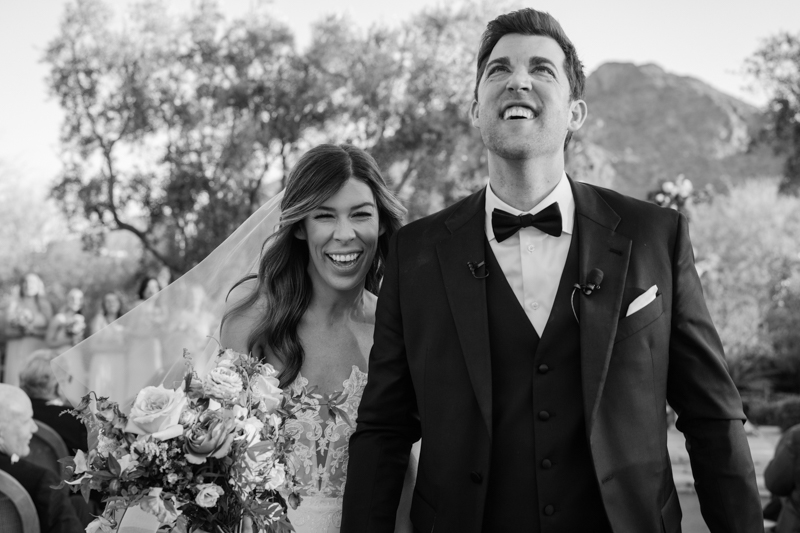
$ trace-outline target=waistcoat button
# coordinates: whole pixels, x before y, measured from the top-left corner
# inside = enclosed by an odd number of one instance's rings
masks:
[[[550,417],[550,416],[549,412],[545,411],[540,411],[538,415],[541,421],[547,421]]]
[[[479,485],[482,481],[482,475],[478,472],[474,471],[470,473],[471,480],[475,483]]]
[[[552,467],[552,463],[550,460],[546,459],[542,461],[541,465],[543,469],[549,469]]]
[[[547,505],[544,509],[544,511],[545,515],[550,516],[551,516],[555,513],[555,509],[553,505]]]
[[[549,366],[545,364],[541,364],[538,368],[538,372],[542,374],[546,374],[549,370]]]

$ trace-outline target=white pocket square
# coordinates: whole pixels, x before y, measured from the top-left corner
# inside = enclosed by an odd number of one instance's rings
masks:
[[[643,308],[656,299],[657,291],[657,287],[658,286],[654,285],[645,292],[639,296],[630,304],[628,308],[625,316],[627,317],[635,313]]]

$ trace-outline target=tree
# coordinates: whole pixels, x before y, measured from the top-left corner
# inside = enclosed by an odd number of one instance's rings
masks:
[[[448,6],[425,9],[394,29],[375,27],[362,34],[353,30],[348,20],[331,16],[315,25],[312,45],[307,55],[308,61],[327,74],[340,116],[325,131],[333,138],[344,139],[369,150],[389,177],[397,193],[409,209],[410,220],[443,208],[485,184],[488,174],[486,154],[478,131],[472,127],[469,112],[475,80],[475,53],[486,21],[494,17],[498,7],[485,1],[467,1]]]
[[[769,143],[777,154],[785,155],[784,174],[780,187],[781,192],[796,195],[800,194],[800,34],[794,36],[786,31],[765,40],[761,47],[746,61],[745,70],[772,96],[766,113],[767,123],[761,135],[761,141]]]
[[[262,203],[268,182],[284,179],[287,156],[296,150],[304,131],[324,122],[330,107],[313,70],[296,54],[290,30],[263,14],[226,25],[213,2],[202,1],[189,19],[176,21],[166,16],[163,5],[155,0],[138,4],[126,21],[126,29],[114,30],[112,11],[99,0],[79,0],[67,7],[58,37],[50,43],[44,60],[50,67],[49,87],[66,113],[61,140],[69,161],[52,194],[72,218],[83,221],[88,242],[97,246],[108,230],[125,230],[135,235],[147,251],[175,275],[183,273],[200,261]]]

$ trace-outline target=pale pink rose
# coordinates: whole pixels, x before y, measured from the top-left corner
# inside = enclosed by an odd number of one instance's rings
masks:
[[[174,523],[182,512],[178,510],[171,510],[165,503],[161,496],[163,488],[151,488],[146,496],[141,500],[139,505],[143,510],[156,516],[159,521],[162,525],[169,525]],[[173,500],[171,508],[175,509]]]
[[[184,449],[186,460],[193,464],[200,464],[205,463],[208,457],[219,458],[228,454],[235,437],[236,424],[233,418],[224,416],[223,412],[209,410],[202,413],[197,422],[184,433],[185,439]]]
[[[206,377],[203,384],[204,392],[208,395],[223,401],[228,400],[234,400],[243,391],[243,382],[241,377],[236,371],[231,368],[218,366],[210,371]]]
[[[252,377],[250,384],[250,392],[254,401],[260,403],[260,408],[269,414],[273,412],[280,404],[283,392],[279,386],[279,380],[274,377],[261,374],[257,374]]]
[[[224,490],[219,486],[213,483],[204,483],[197,486],[199,492],[195,499],[196,504],[201,507],[208,508],[216,506],[219,497],[224,494]]]
[[[150,435],[159,440],[168,440],[178,436],[183,433],[183,428],[179,423],[182,412],[187,401],[182,389],[171,390],[159,385],[158,387],[150,386],[146,387],[139,392],[130,413],[125,431],[140,435]]]

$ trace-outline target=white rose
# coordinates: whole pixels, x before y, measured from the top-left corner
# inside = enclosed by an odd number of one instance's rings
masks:
[[[132,408],[125,431],[140,435],[150,435],[159,440],[167,440],[183,434],[183,426],[179,423],[182,411],[187,401],[182,389],[171,390],[159,385],[158,387],[150,386],[146,387],[139,392]]]
[[[212,396],[220,400],[234,400],[243,389],[243,381],[239,374],[231,368],[218,366],[210,371],[206,377],[203,384],[204,391],[207,395]]]
[[[224,490],[219,486],[213,483],[205,483],[197,486],[199,492],[195,499],[196,504],[201,507],[208,508],[216,506],[219,497],[224,494]]]
[[[256,374],[252,379],[250,385],[250,390],[253,400],[260,403],[263,410],[268,413],[271,413],[279,406],[283,392],[280,388],[278,379],[274,377],[261,374]]]
[[[115,524],[108,519],[103,516],[98,517],[86,526],[85,531],[87,533],[113,533],[116,529]]]
[[[244,434],[243,438],[249,443],[253,443],[259,440],[259,435],[264,426],[264,424],[259,419],[254,417],[250,417],[244,421],[244,427],[243,425]]]
[[[286,475],[283,463],[275,463],[272,470],[270,472],[265,484],[265,488],[269,490],[276,490],[284,484],[286,479]]]

